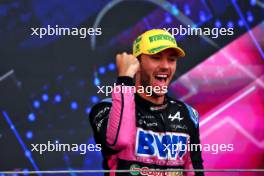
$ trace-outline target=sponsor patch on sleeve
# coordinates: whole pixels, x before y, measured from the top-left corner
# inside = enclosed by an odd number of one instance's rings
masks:
[[[107,115],[108,115],[111,108],[109,107],[111,106],[105,106],[105,107],[98,111],[96,115],[95,114],[94,122],[97,128],[98,133],[99,132],[101,128],[104,121],[107,120]]]
[[[196,128],[198,127],[199,119],[199,115],[197,111],[193,108],[187,104],[185,104],[188,110],[189,114],[189,115],[191,119],[194,123]]]

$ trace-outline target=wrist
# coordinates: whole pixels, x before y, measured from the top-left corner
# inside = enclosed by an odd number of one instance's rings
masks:
[[[122,72],[118,74],[118,77],[128,77],[133,78],[135,74],[135,73],[130,72],[126,72],[122,73]]]
[[[134,86],[134,82],[132,77],[126,76],[118,76],[117,81],[117,85],[133,86]]]

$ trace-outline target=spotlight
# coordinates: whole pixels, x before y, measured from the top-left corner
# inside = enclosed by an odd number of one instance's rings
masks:
[[[203,22],[207,19],[206,18],[205,15],[203,11],[200,11],[200,21]]]
[[[96,96],[92,96],[91,99],[92,104],[93,103],[97,103],[99,100],[100,99]]]
[[[99,67],[99,72],[100,74],[104,74],[106,70],[105,67],[101,66],[103,67]]]
[[[26,134],[26,138],[29,139],[31,139],[33,137],[33,133],[30,131],[29,130]]]
[[[30,113],[28,116],[28,120],[32,122],[35,121],[36,117],[34,114],[35,113]]]
[[[177,16],[178,14],[179,16],[179,11],[177,7],[174,5],[173,5],[171,9],[172,13],[173,14]]]
[[[244,25],[243,20],[240,19],[238,22],[238,25],[241,27]]]
[[[86,114],[89,114],[91,110],[90,106],[89,108],[88,106],[85,111]]]
[[[60,101],[61,103],[61,97],[58,93],[57,96],[56,94],[54,98],[55,102],[59,103]]]
[[[165,18],[165,22],[167,23],[171,23],[172,21],[172,20],[171,16],[167,14]]]
[[[49,100],[49,96],[47,94],[43,94],[42,96],[42,100],[45,102],[47,102]]]
[[[95,77],[94,80],[94,85],[96,86],[100,85],[100,79],[97,77]]]
[[[253,22],[254,19],[252,14],[249,10],[247,13],[247,19],[249,22]]]
[[[37,100],[36,99],[33,103],[33,105],[37,110],[40,106],[40,102]]]
[[[27,176],[29,174],[27,172],[30,170],[28,169],[23,169],[24,174],[22,175]]]
[[[216,20],[215,23],[215,27],[220,28],[221,26],[221,21],[220,20]]]
[[[115,66],[116,67],[114,63],[110,63],[108,66],[108,69],[111,71],[115,70]]]
[[[227,27],[230,28],[234,28],[234,25],[232,21],[230,21],[227,23]]]
[[[73,101],[72,103],[71,101],[71,109],[74,110],[78,109],[78,105],[77,102]]]
[[[255,6],[256,4],[256,0],[250,0],[250,4],[251,6]]]
[[[184,12],[187,16],[191,14],[190,8],[188,4],[185,4],[184,7]]]
[[[31,154],[29,150],[26,150],[25,153],[26,158],[27,157],[31,157]]]

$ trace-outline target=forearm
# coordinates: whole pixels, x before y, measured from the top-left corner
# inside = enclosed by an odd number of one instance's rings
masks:
[[[106,134],[106,140],[109,146],[113,149],[121,149],[127,145],[132,139],[133,137],[133,133],[131,132],[135,131],[136,126],[135,125],[135,110],[134,93],[133,91],[121,92],[123,91],[117,92],[113,91],[112,94],[112,106],[110,111],[109,116]],[[132,78],[126,77],[119,77],[117,83],[118,84],[115,88],[122,90],[122,86],[132,86],[133,82]]]

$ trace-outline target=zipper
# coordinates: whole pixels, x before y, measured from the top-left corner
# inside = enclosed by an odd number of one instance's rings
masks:
[[[160,113],[160,115],[163,125],[164,129],[163,127],[165,133],[166,131],[166,126],[164,118],[162,113]]]
[[[161,111],[160,115],[164,128],[164,129],[165,135],[167,131],[166,126],[165,120],[162,112]],[[167,155],[166,161],[167,159],[167,164],[169,160],[168,156],[169,154],[169,153]],[[166,137],[166,146],[168,143],[168,141]],[[168,168],[166,164],[165,168],[167,169]],[[168,152],[169,152],[169,151],[168,150]]]

